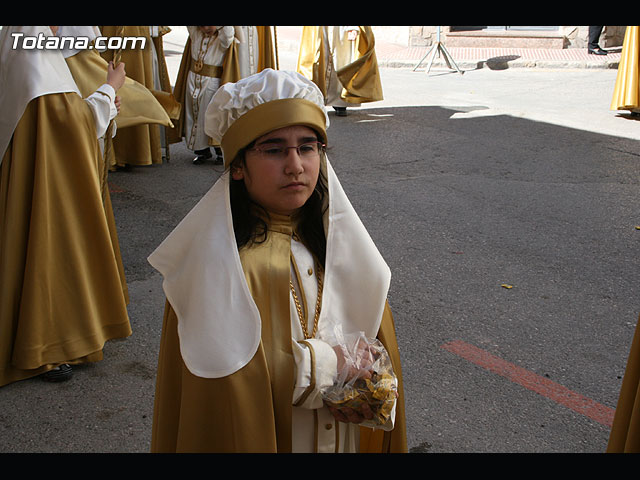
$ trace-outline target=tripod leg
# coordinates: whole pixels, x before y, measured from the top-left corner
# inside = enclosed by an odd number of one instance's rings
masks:
[[[413,71],[415,71],[421,64],[425,59],[432,51],[434,49],[435,45],[432,45],[431,47],[418,63],[414,68]]]
[[[428,67],[426,71],[427,75],[429,73],[432,66],[434,60],[437,54],[439,56],[440,53],[439,48],[439,44],[437,44],[435,49],[429,61]]]
[[[459,69],[457,65],[449,53],[444,45],[442,45],[442,49],[445,56],[446,62],[450,69],[453,67],[451,67],[452,63],[453,65],[458,72],[458,73],[463,74],[463,72]]]

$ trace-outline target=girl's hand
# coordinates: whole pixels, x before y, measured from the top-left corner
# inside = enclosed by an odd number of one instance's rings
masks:
[[[356,351],[352,355],[348,355],[343,348],[339,345],[333,347],[335,353],[337,358],[337,371],[341,377],[346,374],[345,382],[357,379],[370,379],[372,376],[373,365],[376,359],[376,355],[365,341],[359,341],[356,347]],[[327,405],[330,411],[339,422],[359,424],[366,420],[371,420],[374,416],[373,412],[368,404],[362,404],[361,409],[358,411],[348,407],[339,408]]]
[[[353,423],[357,424],[361,423],[365,420],[371,420],[373,417],[373,413],[371,409],[367,404],[362,404],[362,410],[359,412],[350,408],[336,408],[328,405],[329,410],[338,421],[345,423]]]
[[[347,354],[340,345],[334,346],[333,348],[337,358],[337,370],[341,376],[345,376],[345,382],[350,380],[359,378],[366,379],[370,379],[372,374],[372,367],[376,359],[368,344],[364,341],[360,341],[357,346],[353,356]]]

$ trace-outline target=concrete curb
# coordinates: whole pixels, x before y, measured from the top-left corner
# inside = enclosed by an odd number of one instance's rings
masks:
[[[504,70],[510,68],[528,68],[551,69],[617,69],[619,64],[619,60],[613,60],[605,62],[599,62],[544,60],[527,59],[517,60],[503,60],[499,58],[456,61],[456,65],[463,71],[480,69],[485,68],[492,70]],[[384,68],[415,68],[420,60],[408,60],[390,59],[378,58],[379,67]],[[433,60],[432,69],[450,69],[443,60]],[[426,70],[428,66],[428,61],[422,62],[417,70]]]

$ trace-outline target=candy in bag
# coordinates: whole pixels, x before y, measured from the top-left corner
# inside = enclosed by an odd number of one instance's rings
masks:
[[[393,420],[394,408],[397,396],[397,382],[388,353],[380,341],[376,339],[367,338],[362,331],[351,334],[338,334],[332,346],[341,350],[345,359],[344,365],[337,373],[337,378],[333,385],[323,391],[323,398],[326,404],[338,408],[347,407],[362,413],[363,404],[368,404],[373,414],[373,418],[365,421],[359,425],[386,430],[393,428]]]

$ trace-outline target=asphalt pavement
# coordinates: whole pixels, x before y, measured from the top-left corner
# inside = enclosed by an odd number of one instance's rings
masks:
[[[413,453],[566,452],[604,452],[632,336],[640,310],[637,287],[640,279],[638,215],[640,123],[629,116],[609,109],[616,71],[610,68],[466,68],[463,74],[439,66],[429,71],[404,66],[381,69],[385,101],[350,109],[348,117],[331,116],[329,156],[346,191],[393,272],[390,301],[396,323],[405,380],[409,446]],[[107,345],[103,362],[78,368],[71,382],[52,385],[33,378],[0,388],[0,452],[147,452],[149,447],[156,364],[164,302],[160,278],[145,259],[222,173],[219,166],[191,164],[192,155],[180,144],[172,146],[169,163],[112,173],[109,180],[131,299],[129,310],[134,335]]]

